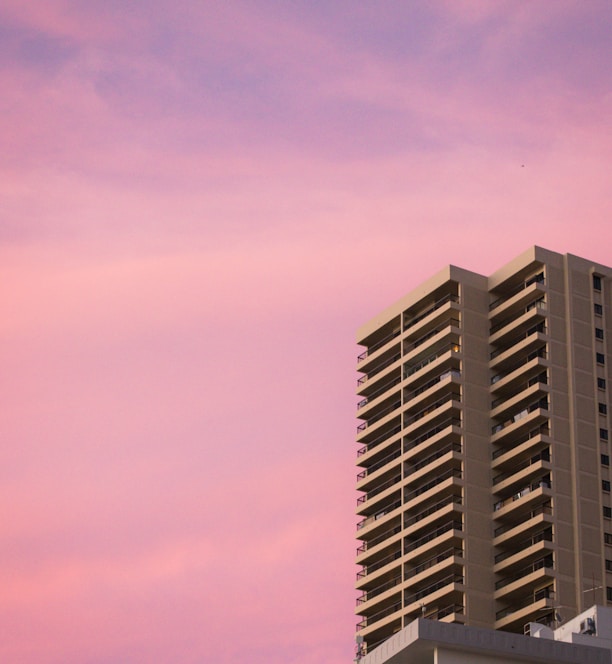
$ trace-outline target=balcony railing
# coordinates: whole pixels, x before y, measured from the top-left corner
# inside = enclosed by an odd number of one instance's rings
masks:
[[[547,384],[548,382],[547,373],[548,372],[544,371],[535,376],[532,377],[514,388],[515,394],[518,394],[524,390],[529,388],[538,383]],[[494,400],[491,404],[491,408],[494,409],[501,404],[508,401],[512,397],[504,396]]]
[[[375,376],[381,372],[389,366],[401,358],[401,353],[398,353],[378,364],[362,376],[358,378],[357,383],[359,385],[361,385]]]
[[[358,362],[361,362],[377,350],[381,348],[385,345],[390,341],[401,334],[400,328],[391,333],[375,343],[369,347],[363,352],[358,356]]]
[[[401,527],[402,526],[398,525],[394,527],[389,529],[373,538],[363,542],[356,550],[356,554],[359,555],[365,552],[380,543],[392,537],[397,534],[401,531]]]
[[[501,348],[495,350],[491,352],[490,357],[491,360],[504,352],[511,349],[511,348],[532,335],[538,333],[546,333],[546,326],[543,321],[530,328],[524,333],[520,335],[515,338],[509,343],[505,345]]]
[[[459,478],[463,477],[461,471],[457,469],[451,469],[445,472],[414,490],[405,495],[405,503],[421,495],[430,489],[440,484],[451,477]]]
[[[532,412],[538,409],[548,410],[548,398],[544,397],[522,409],[517,413],[502,423],[494,425],[492,428],[492,434],[495,434],[513,424],[524,418]]]
[[[546,359],[547,355],[546,350],[546,346],[544,346],[529,354],[526,359],[520,362],[513,365],[505,370],[504,373],[499,373],[493,376],[490,380],[492,385],[498,382],[518,369],[524,367],[526,363],[536,358],[541,358]]]
[[[494,511],[498,511],[507,505],[518,500],[540,488],[551,488],[551,484],[549,479],[542,478],[542,479],[524,487],[518,491],[514,493],[507,499],[496,502],[494,506]]]
[[[492,335],[507,325],[510,324],[517,319],[522,315],[535,308],[546,310],[546,304],[543,297],[529,304],[523,308],[513,316],[505,319],[499,323],[495,325],[490,328],[490,335]]]
[[[376,613],[369,616],[362,618],[364,619],[357,624],[357,630],[362,629],[371,624],[398,611],[402,608],[402,603],[399,601],[380,611]]]
[[[454,451],[460,453],[462,452],[462,447],[460,443],[452,443],[448,445],[416,463],[411,467],[409,472],[415,472],[423,468],[432,463],[449,452]]]
[[[544,273],[542,272],[528,279],[509,292],[493,301],[489,306],[489,310],[491,311],[523,290],[534,283],[539,283],[544,284],[545,282]]]
[[[450,350],[453,353],[458,353],[462,349],[458,343],[451,343],[445,345],[441,348],[426,358],[420,361],[416,364],[409,367],[405,365],[404,372],[404,379],[408,378],[446,353]]]
[[[390,479],[357,498],[357,504],[358,506],[371,499],[377,495],[383,492],[387,489],[401,482],[401,474],[398,474]]]
[[[385,431],[362,447],[358,449],[357,456],[361,456],[372,449],[376,447],[383,442],[401,431],[401,425],[397,425],[389,430]]]
[[[448,370],[443,372],[439,375],[423,384],[416,389],[406,395],[405,396],[405,403],[421,394],[438,383],[450,377],[459,378],[461,377],[461,372],[457,370]]]
[[[459,392],[450,392],[442,398],[412,415],[407,417],[405,422],[405,426],[409,426],[433,412],[437,409],[453,401],[460,401],[461,399]]]
[[[357,474],[357,481],[359,481],[383,467],[389,463],[393,460],[401,456],[401,450],[399,449],[387,455],[375,463],[369,466],[365,469]]]
[[[458,327],[460,326],[460,320],[452,318],[445,322],[444,326],[437,327],[416,340],[406,349],[406,352],[413,350],[429,340],[440,332],[447,329],[451,326]]]
[[[406,520],[404,526],[406,528],[434,513],[446,506],[452,503],[458,506],[462,505],[462,499],[458,496],[451,495],[440,501]]]
[[[423,311],[411,318],[404,320],[404,329],[405,331],[409,329],[438,309],[449,302],[459,303],[459,296],[452,294],[448,294]]]
[[[430,595],[440,589],[451,584],[462,584],[464,580],[463,575],[457,574],[451,574],[428,586],[405,597],[405,604],[406,606],[427,596]]]
[[[398,400],[378,412],[367,420],[363,422],[357,426],[357,432],[361,432],[378,421],[382,419],[395,410],[401,406],[401,400]]]
[[[496,619],[499,620],[519,610],[537,602],[543,599],[555,599],[555,595],[553,586],[549,586],[538,590],[515,602],[513,602],[511,606],[501,610],[496,613]]]
[[[376,571],[380,569],[390,563],[401,558],[401,551],[399,549],[394,552],[388,555],[381,559],[367,565],[363,566],[363,569],[357,572],[357,581]]]
[[[451,520],[429,532],[428,534],[414,541],[406,541],[404,547],[404,552],[407,553],[417,549],[423,545],[452,530],[462,531],[462,521]]]
[[[514,466],[509,470],[493,478],[493,483],[494,485],[510,477],[520,471],[540,461],[550,462],[550,451],[547,447],[546,449],[521,463]]]
[[[495,589],[498,590],[514,582],[519,580],[540,569],[553,567],[553,558],[552,553],[533,562],[511,576],[503,578],[495,583]]]
[[[452,557],[463,557],[463,549],[455,547],[451,547],[437,554],[422,562],[406,570],[405,575],[407,579],[417,575],[426,570]]]
[[[363,519],[357,523],[357,530],[361,529],[370,523],[375,521],[381,518],[387,514],[394,510],[401,505],[401,500],[396,500],[389,506],[373,515],[367,517]]]
[[[529,512],[529,514],[524,518],[523,523],[541,514],[552,514],[552,510],[550,504],[546,503],[543,503]],[[517,523],[513,523],[509,524],[506,524],[495,529],[494,532],[494,537],[497,537],[517,527]]]
[[[436,435],[450,426],[454,426],[461,427],[461,419],[451,417],[446,419],[441,423],[432,428],[415,438],[410,440],[409,442],[404,441],[404,453],[415,447]]]
[[[356,602],[357,606],[370,600],[384,592],[396,586],[402,582],[401,574],[400,575],[381,585],[367,591],[365,591],[357,598]]]
[[[365,405],[391,388],[401,382],[401,378],[399,377],[394,378],[375,390],[357,404],[357,410],[365,406]]]
[[[542,541],[553,541],[552,528],[549,526],[517,544],[512,549],[503,552],[495,556],[494,561],[496,564],[513,556]],[[549,515],[551,512],[550,508],[548,508]],[[543,513],[540,509],[539,513]]]
[[[520,438],[510,447],[502,447],[492,452],[492,459],[494,460],[506,453],[511,451],[527,441],[540,435],[549,435],[549,429],[547,424],[542,424],[541,426],[531,430]]]

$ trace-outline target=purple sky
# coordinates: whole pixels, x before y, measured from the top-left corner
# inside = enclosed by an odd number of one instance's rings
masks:
[[[0,5],[0,286],[2,290],[0,414],[0,661],[18,664],[238,664],[343,664],[352,659],[354,636],[355,374],[355,328],[449,262],[488,274],[533,244],[611,264],[611,4],[607,1],[318,1],[4,0]]]

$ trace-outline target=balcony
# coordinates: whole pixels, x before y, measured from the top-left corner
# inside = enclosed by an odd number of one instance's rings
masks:
[[[507,418],[504,422],[496,424],[492,427],[492,434],[491,441],[493,444],[498,443],[503,439],[511,440],[513,438],[521,439],[525,433],[534,429],[544,424],[548,421],[548,399],[545,397],[534,402],[523,408],[518,412]]]
[[[362,570],[358,571],[356,576],[358,585],[360,587],[371,582],[370,578],[375,572],[379,572],[388,566],[401,559],[401,550],[398,548],[393,551],[364,566]],[[382,576],[382,572],[377,576]],[[368,577],[367,581],[363,580]]]
[[[399,395],[395,395],[395,398],[390,400],[390,403],[379,409],[366,420],[357,426],[357,432],[359,433],[364,431],[365,429],[370,428],[376,423],[383,419],[401,407],[401,399]]]
[[[457,441],[461,441],[461,420],[457,417],[447,417],[446,419],[427,430],[414,437],[405,437],[403,447],[404,454],[413,457],[419,454],[426,448],[434,445],[447,436],[452,436],[453,440]]]
[[[516,317],[505,320],[501,323],[492,327],[490,331],[489,343],[494,344],[503,344],[505,340],[511,335],[515,336],[519,333],[532,326],[538,321],[543,320],[546,315],[547,307],[542,299],[528,305],[522,313]]]
[[[384,492],[384,491],[401,483],[402,478],[401,473],[397,473],[387,480],[377,485],[362,495],[357,498],[357,507],[368,501],[371,501],[375,497]]]
[[[359,606],[374,599],[384,593],[394,588],[402,583],[401,574],[369,590],[365,591],[357,598],[356,603]]]
[[[526,622],[535,621],[542,615],[542,610],[553,607],[555,598],[554,586],[551,585],[546,587],[533,591],[519,600],[514,600],[511,605],[497,611],[494,629],[512,631],[523,632],[523,626]]]
[[[388,528],[362,542],[362,544],[356,550],[358,564],[366,564],[367,559],[363,554],[373,555],[379,545],[385,543],[386,545],[390,545],[394,539],[402,530],[400,523]]]
[[[550,478],[548,477],[544,477],[537,481],[527,485],[516,491],[510,496],[504,499],[497,501],[494,505],[494,512],[502,511],[510,505],[528,496],[541,489],[551,489]]]
[[[517,362],[517,358],[527,357],[535,350],[541,347],[547,340],[547,329],[545,324],[542,322],[515,338],[508,344],[491,352],[489,364],[490,369],[495,370],[499,373],[503,373],[507,366],[513,365]]]
[[[401,500],[397,499],[392,502],[374,514],[368,516],[364,518],[357,523],[357,530],[360,530],[369,526],[379,520],[389,516],[394,511],[401,506]]]
[[[400,360],[401,358],[401,352],[398,351],[391,354],[383,356],[380,360],[367,367],[367,374],[365,373],[357,379],[357,383],[358,387],[362,386],[365,382],[371,381],[377,376]],[[366,367],[360,367],[361,372],[366,369]]]
[[[409,593],[405,593],[404,600],[405,604],[407,607],[415,602],[417,602],[442,589],[455,584],[463,584],[463,574],[450,574],[414,592]]]
[[[542,502],[529,508],[521,517],[518,521],[511,521],[498,526],[494,531],[494,546],[512,547],[517,538],[524,538],[538,529],[546,529],[552,522],[552,511],[549,500],[545,497]]]
[[[452,494],[432,505],[430,505],[416,514],[405,517],[404,528],[407,529],[416,524],[424,520],[431,515],[439,513],[444,508],[453,505],[451,512],[456,508],[461,510],[462,504],[462,497]]]
[[[425,534],[416,539],[405,538],[404,545],[404,553],[407,554],[413,552],[447,534],[450,540],[462,531],[462,523],[460,520],[452,519],[445,523],[434,528]]]
[[[404,403],[414,402],[417,401],[419,396],[423,395],[429,391],[431,395],[436,391],[431,388],[450,379],[457,380],[461,378],[461,374],[459,370],[455,369],[446,369],[438,375],[422,384],[417,388],[411,391],[404,391]]]
[[[508,316],[524,307],[528,302],[538,296],[538,293],[543,294],[545,291],[545,280],[544,273],[541,272],[536,275],[529,278],[510,289],[490,303],[489,308],[490,313],[488,318],[492,321],[498,320],[502,316]]]
[[[539,368],[543,368],[547,366],[547,357],[546,346],[544,345],[528,354],[527,358],[504,368],[504,373],[497,373],[491,377],[491,392],[494,393],[502,391],[507,394],[518,391],[513,387],[514,382],[524,376],[528,376],[533,373],[538,371]]]
[[[438,360],[442,358],[449,359],[459,354],[461,350],[458,340],[443,344],[440,348],[436,348],[432,353],[421,359],[416,359],[411,363],[404,363],[403,377],[405,381],[433,364]]]
[[[369,357],[370,357],[377,351],[381,349],[388,344],[394,339],[398,337],[401,333],[401,332],[398,322],[391,323],[391,329],[389,332],[389,325],[384,328],[380,334],[376,333],[377,334],[368,346],[366,350],[359,355],[357,359],[358,363],[365,361]]]
[[[375,388],[368,392],[365,388],[359,391],[363,394],[367,395],[357,403],[357,408],[358,411],[362,409],[367,405],[374,402],[377,399],[386,393],[401,382],[401,377],[399,369],[394,376],[393,374],[389,379],[381,384],[371,384],[365,387],[370,387],[370,385]]]
[[[407,361],[411,361],[427,348],[423,344],[434,347],[443,342],[449,335],[453,335],[455,339],[459,338],[461,332],[460,327],[460,322],[458,318],[451,317],[426,330],[419,330],[420,336],[414,339],[414,335],[405,339],[403,343],[403,352]]]
[[[450,547],[417,563],[405,566],[404,575],[406,580],[416,577],[424,572],[429,570],[445,562],[449,564],[458,564],[463,558],[463,550],[459,547]]]
[[[394,466],[393,462],[401,456],[401,449],[400,442],[397,440],[397,444],[393,450],[382,456],[371,463],[364,469],[357,474],[358,490],[367,490],[368,483],[375,480],[376,478],[377,471],[381,471],[378,475],[380,478],[384,473],[383,469],[389,470]],[[367,478],[368,482],[362,482]]]
[[[518,564],[522,564],[526,559],[546,551],[552,548],[553,535],[551,525],[549,524],[533,533],[530,537],[509,543],[511,546],[507,549],[497,554],[494,559],[494,572],[498,573],[513,568]]]
[[[357,456],[358,458],[372,452],[375,449],[379,447],[385,447],[393,441],[395,436],[401,432],[401,426],[399,423],[383,431],[378,434],[378,435],[368,439],[367,443],[358,449]],[[364,459],[359,462],[363,465],[367,460]]]
[[[549,448],[545,448],[540,452],[504,470],[504,472],[498,475],[493,478],[493,494],[498,493],[505,489],[509,489],[509,484],[517,482],[525,482],[530,472],[535,473],[542,470],[550,470],[550,452]]]
[[[536,451],[551,444],[548,425],[544,424],[525,433],[510,444],[495,449],[492,454],[492,466],[494,469],[502,467],[509,462],[513,462],[527,454],[532,450]]]
[[[438,300],[415,314],[405,313],[404,318],[404,331],[406,332],[414,327],[437,311],[445,305],[452,303],[459,304],[459,297],[455,294],[446,294]]]
[[[546,568],[551,574],[553,567],[553,557],[552,552],[546,555],[537,559],[528,565],[510,575],[499,580],[495,583],[495,590],[498,591],[504,589],[520,580],[524,586],[528,583],[527,578],[531,576],[533,573]],[[496,592],[496,597],[498,596]]]

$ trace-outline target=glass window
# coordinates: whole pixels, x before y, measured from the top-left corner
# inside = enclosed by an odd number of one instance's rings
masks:
[[[605,364],[605,355],[602,353],[596,353],[596,362],[599,364]]]
[[[604,336],[604,333],[603,329],[599,328],[595,328],[595,337],[598,339],[603,340]]]
[[[600,439],[602,440],[606,440],[606,442],[609,438],[609,435],[608,430],[604,428],[600,428]]]
[[[601,304],[595,303],[594,306],[594,312],[595,314],[600,316],[603,315],[603,308]]]
[[[608,519],[612,518],[612,507],[607,506],[603,506],[603,516]]]
[[[604,403],[599,403],[598,405],[598,409],[599,413],[604,415],[607,414],[607,405]]]
[[[597,385],[599,389],[605,390],[606,388],[606,380],[602,378],[598,378],[597,381]]]
[[[605,466],[609,466],[610,464],[610,462],[609,455],[603,454],[601,454],[601,464]]]
[[[593,275],[593,288],[598,291],[601,291],[601,277],[598,275]]]
[[[602,490],[606,492],[610,492],[611,485],[609,480],[602,480]]]

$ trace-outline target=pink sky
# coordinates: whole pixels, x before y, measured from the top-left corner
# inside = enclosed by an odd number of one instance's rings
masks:
[[[0,412],[0,661],[18,664],[198,664],[341,664],[353,659],[354,626],[355,328],[449,262],[487,274],[533,244],[611,264],[610,177],[612,101],[610,35],[612,7],[608,1],[458,1],[373,2],[296,0],[174,1],[5,0],[0,7],[0,285],[2,298]]]

